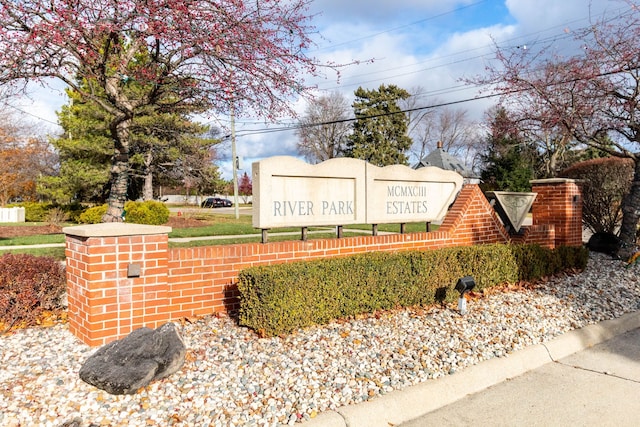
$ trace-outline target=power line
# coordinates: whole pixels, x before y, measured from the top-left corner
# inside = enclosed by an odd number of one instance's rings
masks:
[[[559,24],[539,31],[505,40],[505,43],[511,43],[549,31],[553,29],[563,28],[563,34],[554,34],[528,43],[525,45],[532,46],[543,44],[551,44],[572,37],[571,33],[566,31],[567,25],[588,19],[588,17],[584,17]],[[467,58],[409,72],[356,83],[338,86],[321,90],[326,91],[338,89],[351,86],[361,86],[367,83],[378,82],[404,76],[432,70],[443,67],[486,57],[486,55],[478,55],[473,57]],[[241,136],[264,134],[276,132],[280,132],[297,129],[298,125],[292,125],[288,126],[245,131]],[[441,95],[461,91],[467,89],[468,85],[460,85],[417,94],[413,94],[410,96],[425,95]],[[437,104],[427,107],[421,107],[416,110],[420,110],[468,102],[478,99],[483,99],[499,95],[489,95],[445,103]],[[391,70],[395,70],[405,68],[426,62],[435,61],[435,58],[401,67],[396,67],[379,71],[352,76],[351,78],[382,73]],[[613,15],[605,21],[608,22],[619,19],[630,12],[625,8],[620,8],[613,11]],[[490,45],[457,52],[437,59],[457,56],[461,54],[488,48]],[[573,31],[583,31],[589,29],[589,26],[579,28]],[[521,45],[514,45],[505,48],[520,48]],[[327,125],[332,123],[321,123],[320,125]],[[356,120],[354,118],[346,120]]]
[[[5,102],[5,103],[2,104],[6,107],[7,107],[11,108],[21,113],[32,117],[45,122],[58,126],[59,124],[48,119],[39,116],[25,110],[19,107],[9,104]]]
[[[239,136],[247,136],[270,133],[281,132],[305,128],[352,122],[363,119],[369,119],[426,110],[461,104],[474,101],[493,98],[518,93],[527,92],[534,88],[524,88],[520,89],[478,96],[454,101],[444,102],[427,106],[411,108],[392,112],[388,112],[360,117],[355,117],[308,124],[299,124],[292,126],[251,131],[247,131]],[[605,77],[628,72],[640,69],[636,68],[631,69],[627,67],[623,67],[618,69],[599,73],[598,75],[587,77],[577,77],[547,84],[546,88],[549,87],[578,82],[595,78]]]
[[[513,45],[506,48],[518,48],[524,45],[528,47],[543,44],[547,44],[554,43],[572,37],[571,31],[567,31],[569,25],[591,19],[588,16],[564,22],[560,24],[537,31],[502,41],[502,44],[509,43]],[[377,79],[339,85],[327,88],[323,88],[320,90],[335,90],[340,88],[357,86],[369,83],[382,81],[428,71],[443,67],[462,63],[478,59],[486,58],[487,53],[471,57],[436,65],[421,69],[404,73],[381,77]],[[486,45],[477,48],[464,50],[452,53],[447,55],[398,67],[394,67],[348,77],[347,80],[365,76],[379,74],[410,67],[447,58],[458,56],[462,54],[486,49],[492,46]],[[622,7],[607,12],[610,16],[602,22],[610,22],[618,19],[629,13],[628,8]],[[523,43],[515,44],[518,40],[525,40],[559,28],[563,29],[561,34],[553,34],[547,37]],[[579,28],[573,31],[583,31],[589,29],[591,25],[587,25]]]
[[[424,72],[447,66],[458,64],[487,57],[483,54],[475,56],[464,58],[405,73],[397,74],[377,79],[343,85],[320,90],[329,90],[383,81],[391,79]],[[325,47],[325,48],[334,47],[370,38],[382,34],[395,31],[413,26],[433,19],[484,3],[487,0],[482,0],[471,4],[454,9],[444,13],[376,33],[356,39]],[[466,53],[488,48],[489,46],[484,46],[473,49],[469,49],[455,52],[445,56],[434,58],[400,67],[395,67],[363,74],[352,76],[349,78],[353,78],[383,73],[394,70],[398,70],[441,59],[453,57]],[[506,40],[506,42],[511,42],[536,35],[560,27],[565,27],[569,24],[585,20],[587,18],[581,18],[542,30],[532,33]],[[543,43],[552,43],[570,37],[570,34],[565,33],[553,35],[527,44],[531,46]],[[24,114],[57,126],[58,123],[36,115],[23,109],[9,104],[4,104]],[[425,93],[419,95],[445,94],[460,91],[460,85],[447,88],[443,88]],[[281,131],[291,128],[275,128],[276,130],[264,129],[257,131],[259,133],[269,133],[273,131]],[[610,18],[606,21],[617,19],[630,12],[626,11]],[[261,121],[255,120],[243,120],[242,123],[249,124],[257,124]],[[217,118],[216,121],[221,122],[227,122],[222,118]],[[619,8],[614,13],[627,9]],[[245,134],[254,134],[257,132],[250,131]],[[586,29],[587,27],[577,29],[579,30]],[[481,99],[482,98],[475,98],[470,100]],[[467,102],[463,100],[458,102]],[[212,120],[207,123],[213,123]]]
[[[438,108],[470,102],[478,100],[487,99],[504,95],[500,93],[498,94],[491,94],[458,100],[454,101],[444,102],[427,106],[411,108],[393,112],[380,113],[363,117],[354,117],[343,119],[307,124],[297,124],[292,126],[288,126],[268,129],[270,128],[242,131],[238,132],[237,137],[248,136],[289,131],[305,128],[352,122],[362,119],[369,119],[399,114],[404,114],[412,112]]]
[[[310,51],[310,53],[330,49],[364,40],[392,32],[407,28],[451,14],[485,3],[488,0],[481,0],[474,3],[456,8],[439,14],[403,25],[385,30],[365,36],[343,42],[332,44]]]
[[[513,43],[505,48],[519,48],[523,44],[514,44],[516,41],[530,38],[557,28],[563,28],[563,34],[555,34],[536,40],[524,43],[528,47],[543,44],[551,44],[572,37],[571,33],[565,31],[568,25],[588,19],[588,17],[584,17],[553,26],[542,30],[505,40],[503,43]],[[354,83],[342,84],[327,88],[322,88],[322,90],[333,90],[347,87],[360,86],[364,84],[382,81],[429,71],[448,66],[485,58],[490,53],[477,55],[443,63],[409,72],[380,77],[376,79],[361,81]],[[491,48],[491,44],[479,47],[455,52],[448,55],[432,58],[406,65],[350,76],[346,79],[354,79],[360,77],[385,73],[389,71],[399,70],[447,58],[455,57],[462,54]],[[614,20],[624,16],[626,11],[609,18],[608,21]],[[589,26],[579,28],[574,31],[581,31],[589,28]],[[627,10],[620,7],[616,12],[623,10]]]
[[[568,25],[584,21],[590,17],[584,17],[569,21],[541,30],[505,40],[503,43],[512,44],[505,49],[521,48],[522,44],[513,44],[520,40],[527,39],[561,27],[564,32],[550,35],[524,44],[529,47],[542,44],[551,44],[572,37],[571,32],[566,31]],[[329,91],[347,87],[360,86],[369,83],[385,81],[396,78],[429,71],[478,59],[486,58],[487,54],[482,54],[424,68],[417,70],[375,79],[319,89],[323,91]],[[348,79],[384,73],[388,71],[401,69],[446,58],[456,57],[462,54],[490,48],[490,44],[481,47],[459,51],[437,58],[433,58],[407,65],[352,76]],[[444,95],[468,89],[468,85],[458,85],[412,95],[410,96],[431,96]],[[250,135],[277,132],[296,129],[295,125],[285,127],[273,128],[265,128],[254,131],[246,131],[245,135]],[[626,8],[619,8],[611,12],[615,14],[605,21],[610,22],[620,18],[629,13]],[[413,23],[355,40],[361,40],[401,28],[413,25]],[[577,28],[573,31],[583,31],[591,27],[586,26]],[[465,100],[455,101],[452,103],[467,102],[484,97]],[[343,45],[351,41],[342,43]],[[446,13],[456,12],[457,10]]]

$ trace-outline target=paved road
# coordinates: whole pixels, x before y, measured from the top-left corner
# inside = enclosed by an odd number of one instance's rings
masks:
[[[207,212],[219,214],[235,214],[235,207],[204,208],[194,206],[184,207],[177,207],[169,206],[169,211],[173,213],[181,212],[184,213],[196,213]],[[252,215],[252,206],[239,206],[238,210],[240,215]]]
[[[454,403],[429,413],[415,420],[401,424],[403,427],[451,426],[640,426],[640,329],[635,329],[605,342],[534,370],[464,398]]]

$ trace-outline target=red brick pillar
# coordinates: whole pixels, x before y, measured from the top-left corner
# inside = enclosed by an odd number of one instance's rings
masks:
[[[553,225],[555,229],[555,246],[577,246],[582,245],[582,197],[581,186],[576,180],[560,178],[532,180],[532,192],[537,193],[537,196],[532,207],[533,225]]]
[[[171,227],[116,223],[107,223],[63,228],[66,238],[66,263],[68,299],[69,330],[83,342],[91,346],[99,346],[127,335],[135,329],[145,326],[155,328],[169,319],[168,306],[168,235]]]

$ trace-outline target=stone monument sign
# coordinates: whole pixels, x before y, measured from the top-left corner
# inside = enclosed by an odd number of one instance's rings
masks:
[[[463,177],[454,171],[449,171],[436,167],[425,167],[415,170],[403,165],[394,165],[383,167],[366,164],[366,193],[367,207],[366,212],[368,224],[401,223],[439,220],[443,218],[462,185]]]
[[[359,159],[347,158],[331,159],[313,166],[290,156],[277,156],[253,163],[253,227],[263,229],[292,226],[297,227],[359,224],[375,224],[431,221],[441,219],[461,188],[463,179],[460,174],[434,167],[428,167],[417,170],[401,165],[377,167]]]
[[[347,225],[366,222],[364,197],[365,193],[364,161],[347,158],[335,158],[313,166],[291,156],[276,156],[254,163],[252,168],[253,194],[253,227],[262,229],[293,226]]]

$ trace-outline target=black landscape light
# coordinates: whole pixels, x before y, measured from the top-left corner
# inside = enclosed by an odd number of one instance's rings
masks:
[[[464,293],[469,291],[473,289],[476,284],[472,276],[466,276],[459,279],[456,284],[455,289],[460,292],[460,297],[458,303],[458,308],[461,315],[466,314],[466,301],[464,297]]]

